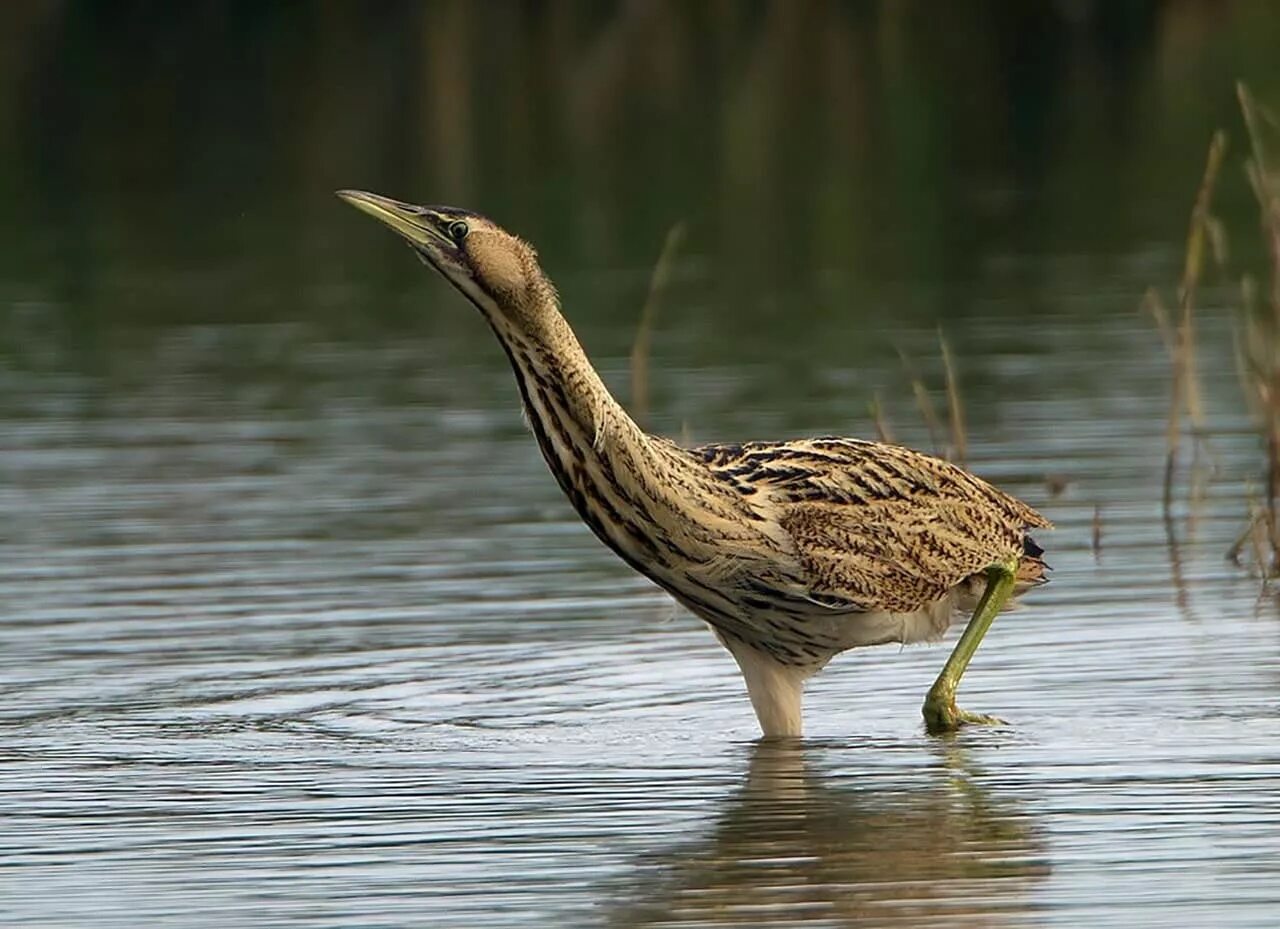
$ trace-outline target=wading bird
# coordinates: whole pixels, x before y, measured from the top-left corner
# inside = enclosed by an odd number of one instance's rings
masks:
[[[560,311],[557,294],[529,245],[478,214],[454,208],[416,206],[358,190],[339,191],[341,199],[387,224],[480,310],[511,362],[529,424],[553,475],[583,521],[616,554],[707,623],[736,661],[765,737],[801,736],[803,683],[837,654],[852,647],[938,639],[960,610],[974,612],[923,704],[927,730],[946,733],[968,723],[999,723],[992,717],[962,711],[954,701],[959,680],[997,613],[1022,591],[1045,581],[1041,550],[1026,532],[1051,525],[1036,511],[951,463],[892,445],[839,437],[685,447],[644,432],[609,393]]]

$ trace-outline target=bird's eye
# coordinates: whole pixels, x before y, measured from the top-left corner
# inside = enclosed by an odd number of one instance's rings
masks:
[[[469,228],[466,222],[459,220],[455,220],[448,225],[448,234],[455,242],[460,244],[469,233]]]

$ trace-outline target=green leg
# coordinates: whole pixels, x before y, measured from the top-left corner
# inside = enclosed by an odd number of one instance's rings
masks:
[[[1014,587],[1014,564],[996,564],[987,569],[987,585],[973,615],[925,700],[922,710],[928,732],[934,734],[954,731],[964,724],[1001,724],[1001,719],[960,710],[955,703],[956,690],[963,674],[998,612],[1005,604]]]

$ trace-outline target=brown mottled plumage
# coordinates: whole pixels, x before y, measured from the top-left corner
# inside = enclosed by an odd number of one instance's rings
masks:
[[[900,447],[837,437],[687,448],[643,432],[607,391],[559,309],[554,289],[541,270],[532,247],[476,214],[445,207],[419,207],[352,190],[339,195],[392,227],[481,310],[510,359],[531,429],[553,474],[581,518],[607,546],[708,623],[739,664],[765,735],[800,735],[802,682],[842,650],[863,645],[936,639],[946,631],[958,610],[971,608],[1004,570],[1015,593],[1043,581],[1044,565],[1026,531],[1050,524],[1033,509],[950,463]],[[954,709],[954,687],[985,625],[946,682],[938,682],[931,728],[952,728],[964,721],[988,721]]]
[[[1042,580],[1043,562],[1026,549],[1026,528],[1049,526],[1035,510],[949,462],[894,445],[840,438],[820,438],[776,443],[751,443],[739,446],[707,446],[696,450],[714,473],[728,480],[766,489],[777,509],[779,521],[794,542],[813,597],[846,608],[907,613],[945,596],[954,586],[979,574],[995,560],[1019,558],[1021,581],[1027,586]]]

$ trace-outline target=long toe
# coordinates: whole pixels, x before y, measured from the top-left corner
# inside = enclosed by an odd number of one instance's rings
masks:
[[[1009,725],[1006,721],[1000,718],[990,715],[975,713],[963,710],[958,710],[957,712],[960,725],[989,725],[998,726]]]
[[[966,725],[1007,725],[1006,721],[995,716],[970,712],[957,707],[953,701],[927,700],[922,708],[922,712],[928,733],[936,735],[953,732]]]

